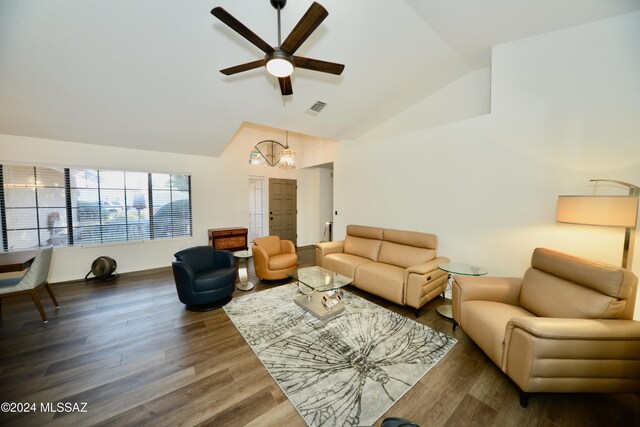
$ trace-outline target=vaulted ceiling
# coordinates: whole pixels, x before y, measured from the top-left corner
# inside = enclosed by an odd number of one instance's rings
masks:
[[[393,1],[371,0],[318,0],[330,14],[298,51],[299,55],[346,64],[345,70],[340,77],[297,68],[292,76],[294,95],[281,97],[277,82],[261,68],[230,77],[219,74],[220,69],[262,58],[263,53],[209,14],[212,7],[221,6],[270,44],[277,45],[277,15],[269,0],[0,0],[0,133],[112,146],[219,156],[243,121],[339,140],[352,139],[434,91],[474,69],[489,67],[491,46],[550,31],[615,16],[640,9],[640,0],[413,0]],[[309,7],[313,0],[289,0],[281,15],[283,39]],[[304,112],[319,99],[328,105],[317,117]]]

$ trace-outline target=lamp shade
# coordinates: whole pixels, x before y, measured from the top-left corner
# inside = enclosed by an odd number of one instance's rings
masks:
[[[590,225],[625,227],[636,228],[638,209],[638,196],[558,196],[556,218],[558,222]]]
[[[283,150],[281,151],[280,162],[280,167],[284,169],[295,169],[295,153],[287,147]]]

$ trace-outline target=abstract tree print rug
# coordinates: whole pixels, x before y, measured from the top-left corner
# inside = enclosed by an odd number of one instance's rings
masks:
[[[223,308],[229,317],[309,426],[348,426],[371,425],[428,372],[458,341],[410,319],[392,312],[346,291],[343,298],[345,310],[336,317],[323,321],[317,319],[294,303],[293,299],[300,294],[295,283],[236,298]]]

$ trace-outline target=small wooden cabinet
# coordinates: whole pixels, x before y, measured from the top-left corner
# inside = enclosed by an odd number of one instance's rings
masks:
[[[208,234],[209,245],[210,245],[217,250],[228,250],[232,252],[248,249],[247,240],[248,231],[246,228],[236,227],[227,228],[209,229]]]

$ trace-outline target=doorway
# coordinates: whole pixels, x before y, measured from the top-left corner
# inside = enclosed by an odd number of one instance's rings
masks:
[[[269,178],[269,235],[276,235],[285,240],[291,240],[297,247],[297,181],[288,179],[279,179]]]

